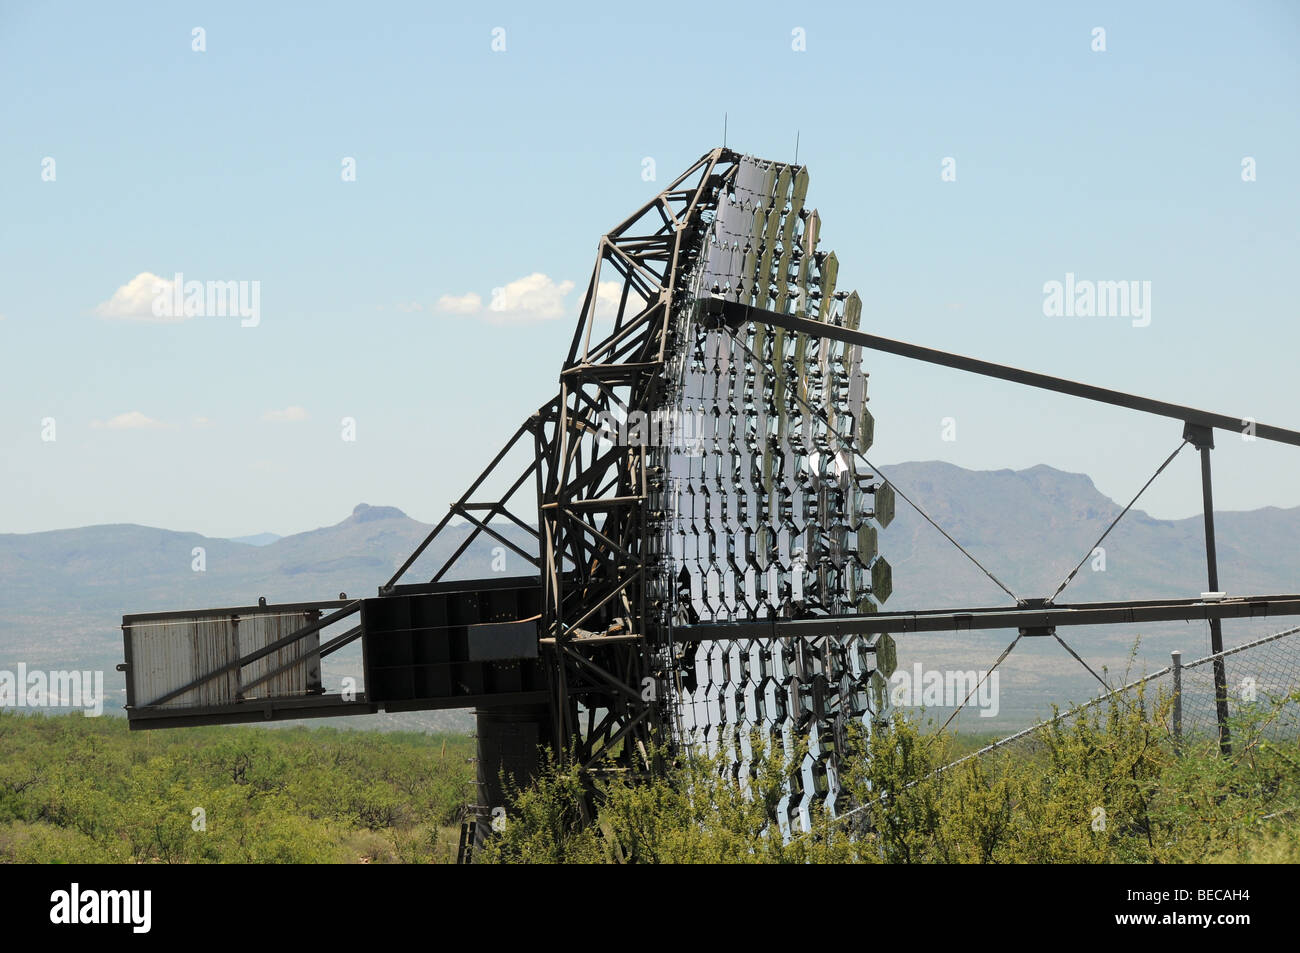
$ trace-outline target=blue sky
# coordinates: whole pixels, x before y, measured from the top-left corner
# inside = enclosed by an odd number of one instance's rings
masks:
[[[653,158],[660,187],[720,140],[726,112],[730,147],[769,158],[808,163],[825,247],[838,251],[841,287],[860,290],[866,329],[892,337],[1300,429],[1296,284],[1300,259],[1300,5],[1256,4],[791,4],[522,5],[328,4],[269,10],[258,4],[16,4],[0,5],[0,408],[0,533],[125,521],[218,535],[297,531],[338,521],[363,499],[434,522],[529,412],[551,396],[600,235],[658,190],[642,179],[643,159]],[[881,356],[868,356],[879,463],[938,458],[981,470],[1046,464],[1092,475],[1103,492],[1125,502],[1180,440],[1179,424]],[[173,277],[260,282],[260,323],[213,315],[172,322],[143,319],[117,291],[142,274]],[[1299,450],[1220,435],[1215,490],[1220,508],[1300,505]],[[1125,317],[1045,317],[1043,284],[1070,273],[1081,279],[1151,281],[1151,324],[1137,328]],[[1200,508],[1195,458],[1186,453],[1143,499],[1157,517],[1187,517]],[[452,313],[450,300],[512,288],[512,311]],[[341,440],[342,418],[356,420],[356,441]],[[356,181],[342,181],[343,158],[356,159]],[[956,159],[956,182],[941,179],[944,158]],[[1243,157],[1255,160],[1256,181],[1242,181]],[[943,440],[943,418],[956,419],[956,441]],[[1093,51],[1093,28],[1105,28],[1105,52]],[[44,419],[54,418],[56,440],[42,440]]]

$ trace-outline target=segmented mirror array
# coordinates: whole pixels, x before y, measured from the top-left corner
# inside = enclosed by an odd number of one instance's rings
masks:
[[[663,545],[672,590],[668,610],[674,624],[870,613],[890,595],[890,564],[877,552],[877,530],[893,518],[894,493],[851,452],[869,448],[874,435],[859,347],[752,323],[738,332],[707,328],[690,309],[681,309],[677,349],[670,362],[668,416],[660,425],[657,460],[662,466],[665,521]],[[675,729],[683,743],[725,753],[737,773],[745,774],[753,756],[749,736],[754,730],[793,751],[799,737],[809,745],[780,808],[783,827],[802,826],[818,800],[833,813],[844,808],[839,759],[851,721],[867,725],[886,714],[886,680],[894,668],[890,637],[824,637],[808,640],[745,640],[703,643],[678,661]],[[836,289],[838,259],[818,250],[818,212],[803,208],[808,186],[807,169],[745,158],[720,196],[694,278],[694,298],[716,297],[857,329],[862,300]]]

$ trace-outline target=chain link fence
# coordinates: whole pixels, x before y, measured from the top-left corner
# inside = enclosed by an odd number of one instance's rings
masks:
[[[1044,730],[1054,724],[1067,726],[1081,716],[1115,700],[1125,707],[1140,706],[1150,719],[1160,717],[1173,741],[1185,746],[1212,744],[1219,742],[1219,716],[1215,685],[1215,662],[1222,659],[1230,741],[1239,747],[1263,739],[1275,741],[1300,739],[1300,704],[1294,696],[1300,691],[1300,625],[1184,664],[1179,652],[1172,653],[1171,664],[1102,695],[969,754],[947,765],[944,771],[972,759],[1006,751],[1031,752],[1042,748]]]

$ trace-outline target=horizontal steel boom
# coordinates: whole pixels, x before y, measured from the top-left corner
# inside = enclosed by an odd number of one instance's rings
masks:
[[[705,313],[714,315],[733,328],[748,322],[756,322],[818,337],[841,341],[878,351],[1056,392],[1179,420],[1186,423],[1240,433],[1252,422],[1251,418],[1214,413],[1021,369],[886,338],[860,331],[720,299],[710,299],[705,304]],[[1257,438],[1300,446],[1300,432],[1254,422],[1253,433]]]
[[[996,607],[875,613],[859,615],[821,616],[799,619],[768,619],[734,623],[703,623],[673,627],[675,640],[685,643],[758,638],[810,638],[881,633],[899,634],[1017,628],[1026,629],[1048,629],[1059,626],[1118,624],[1300,615],[1300,594],[1246,596],[1207,602],[1199,599],[1071,604],[1033,607]]]

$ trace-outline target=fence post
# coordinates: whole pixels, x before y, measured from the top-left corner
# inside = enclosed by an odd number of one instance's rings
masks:
[[[1182,700],[1181,696],[1182,682],[1182,673],[1181,651],[1175,649],[1172,653],[1173,691],[1173,730],[1175,750],[1181,749],[1182,729]]]

